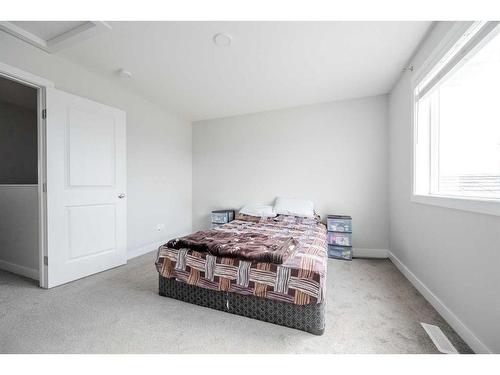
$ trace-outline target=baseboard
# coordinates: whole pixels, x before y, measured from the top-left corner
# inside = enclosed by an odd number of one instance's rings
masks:
[[[22,266],[12,263],[6,261],[0,260],[0,269],[7,271],[36,280],[39,280],[39,275],[38,270]]]
[[[439,313],[470,347],[475,353],[492,353],[492,351],[474,335],[472,331],[463,323],[460,320],[435,294],[421,281],[396,257],[392,252],[388,251],[388,257],[400,271],[415,287],[424,297]]]
[[[353,248],[353,257],[362,258],[378,258],[383,259],[388,258],[388,250],[386,249],[380,249],[358,248]]]
[[[127,260],[129,260],[145,254],[156,250],[162,245],[166,243],[170,239],[167,239],[156,242],[133,249],[127,251]]]

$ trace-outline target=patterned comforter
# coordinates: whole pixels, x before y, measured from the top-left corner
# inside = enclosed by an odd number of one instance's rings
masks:
[[[289,236],[278,237],[274,234],[271,236],[258,232],[234,231],[224,231],[213,229],[210,230],[199,231],[184,237],[176,238],[171,240],[167,243],[167,247],[178,249],[187,248],[197,252],[208,253],[217,257],[221,257],[236,258],[243,261],[272,263],[281,264],[293,254],[296,248],[296,242],[293,237]]]
[[[209,289],[250,295],[302,305],[321,303],[324,299],[327,262],[326,228],[317,218],[302,218],[281,215],[275,218],[263,218],[257,221],[236,220],[216,228],[216,230],[229,233],[259,233],[271,237],[291,237],[298,243],[293,255],[280,264],[247,261],[234,258],[221,257],[185,248],[175,249],[164,245],[159,248],[156,263],[157,271],[164,277]]]

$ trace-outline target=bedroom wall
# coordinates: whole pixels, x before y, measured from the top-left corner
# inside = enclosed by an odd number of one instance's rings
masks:
[[[17,273],[30,278],[38,279],[38,193],[38,185],[0,185],[0,268],[12,272]]]
[[[404,74],[390,94],[389,100],[390,190],[390,242],[391,258],[472,348],[477,352],[500,352],[500,274],[499,270],[500,258],[500,217],[474,213],[410,202],[412,163],[412,103],[411,74]],[[439,22],[411,62],[417,70],[454,24],[447,22]]]
[[[4,102],[0,99],[0,184],[37,184],[38,177],[37,150],[37,114],[36,109],[25,108],[11,103]],[[33,99],[36,104],[36,91],[33,89]]]
[[[354,225],[353,244],[355,248],[372,249],[388,249],[387,144],[387,96],[378,96],[360,99],[335,102],[197,122],[193,123],[193,229],[200,229],[209,227],[209,214],[211,210],[223,208],[241,208],[246,202],[272,202],[277,195],[300,197],[314,200],[318,214],[323,216],[329,213],[347,214],[352,216]]]
[[[0,32],[0,62],[16,67],[53,81],[56,88],[124,110],[127,116],[127,171],[128,249],[130,256],[153,250],[160,241],[191,231],[191,165],[191,127],[189,122],[164,107],[151,102],[129,90],[124,82],[114,75],[112,71],[107,76],[95,74],[53,54],[46,53],[3,32]],[[157,224],[165,224],[165,229],[157,232]]]
[[[37,130],[36,125],[37,119],[36,110],[6,102],[0,100],[0,269],[6,269],[36,279],[38,278],[38,200],[37,169]],[[36,93],[34,89],[31,100],[36,103]],[[4,90],[3,95],[8,94]]]

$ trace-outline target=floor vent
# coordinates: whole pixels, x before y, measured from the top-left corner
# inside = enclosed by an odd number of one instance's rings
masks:
[[[456,349],[438,326],[424,323],[420,323],[437,348],[441,353],[450,354],[458,354],[458,351]]]

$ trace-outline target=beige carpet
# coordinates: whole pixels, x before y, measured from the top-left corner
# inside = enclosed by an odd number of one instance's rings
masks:
[[[39,289],[33,281],[6,272],[0,271],[0,352],[5,353],[436,353],[437,350],[420,325],[420,321],[440,326],[460,352],[471,352],[467,346],[404,277],[389,260],[356,259],[351,262],[329,260],[327,295],[327,326],[324,336],[316,336],[303,332],[213,310],[162,297],[157,294],[157,274],[153,266],[154,252],[130,261],[127,265],[49,290]]]

